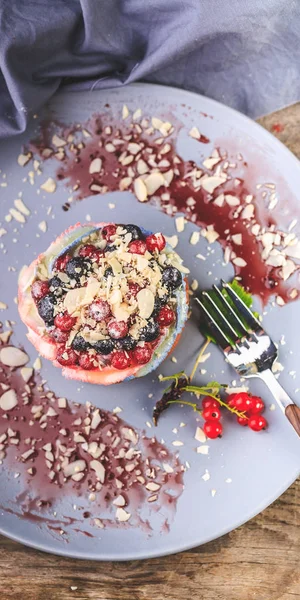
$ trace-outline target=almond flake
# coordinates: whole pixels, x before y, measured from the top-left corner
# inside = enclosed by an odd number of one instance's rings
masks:
[[[37,357],[34,362],[33,365],[34,370],[40,370],[42,367],[42,363],[40,357]]]
[[[0,334],[0,339],[2,343],[6,344],[9,340],[12,334],[12,330],[7,330],[1,333]],[[1,310],[1,305],[2,303],[0,301],[0,308]]]
[[[149,168],[145,161],[143,159],[139,159],[137,163],[137,171],[139,175],[142,175],[147,173],[148,171],[149,173]]]
[[[194,292],[195,291],[197,290],[199,286],[198,281],[194,279],[191,284],[191,288]]]
[[[241,214],[241,218],[246,220],[250,220],[254,215],[254,208],[255,210],[254,204],[248,204],[243,210]]]
[[[64,139],[60,138],[57,134],[54,134],[52,138],[52,144],[58,148],[64,147],[67,143]]]
[[[30,380],[33,374],[33,368],[31,367],[23,367],[21,370],[21,375],[23,379],[25,382],[26,383]]]
[[[122,119],[125,120],[129,115],[129,111],[127,105],[123,105],[122,112]]]
[[[116,519],[120,522],[125,522],[129,520],[131,516],[131,514],[122,508],[120,506],[116,511]]]
[[[209,446],[205,445],[202,446],[198,447],[197,448],[197,453],[203,454],[204,455],[208,455],[209,450]]]
[[[49,178],[39,187],[48,193],[54,193],[56,189],[56,183],[54,179],[53,178]]]
[[[213,204],[220,207],[224,206],[225,198],[224,194],[221,194],[214,199]]]
[[[0,360],[4,365],[12,367],[17,367],[24,366],[29,360],[28,355],[20,349],[13,346],[8,346],[0,350]]]
[[[190,243],[191,245],[195,245],[199,242],[200,236],[200,232],[198,231],[194,231],[191,236],[190,239]]]
[[[194,126],[189,132],[189,136],[195,139],[200,140],[200,133],[197,127]]]
[[[241,267],[241,268],[246,266],[247,264],[247,263],[244,259],[240,257],[235,257],[237,258],[233,258],[232,261],[235,266]]]
[[[28,209],[24,203],[21,198],[17,198],[19,199],[14,200],[14,204],[17,210],[26,216],[28,216],[31,214],[29,209]]]
[[[198,427],[197,427],[196,431],[195,436],[194,436],[197,441],[201,443],[205,443],[207,438],[202,428]]]
[[[153,313],[154,307],[154,302],[155,300],[153,292],[148,288],[143,288],[138,292],[137,297],[136,295],[139,310],[139,314],[141,318],[148,319],[151,315]]]
[[[100,461],[94,460],[93,459],[90,463],[90,465],[91,469],[95,471],[97,479],[101,482],[99,483],[104,483],[105,477],[105,469],[103,465]]]
[[[172,442],[172,445],[178,447],[179,447],[184,445],[183,442],[179,441],[180,440],[176,440]]]
[[[5,303],[1,301],[0,302],[0,310],[6,310],[8,307],[9,306]]]
[[[89,173],[92,174],[96,173],[100,173],[102,166],[102,162],[101,158],[97,157],[98,158],[93,159],[89,166]]]
[[[233,242],[237,245],[242,245],[242,234],[238,233],[240,234],[236,234],[232,235],[232,238],[231,238]]]
[[[20,154],[18,157],[17,161],[19,165],[23,167],[24,166],[30,161],[32,157],[32,153],[30,152],[26,153],[28,154]]]
[[[15,390],[11,389],[3,393],[0,399],[0,408],[5,411],[7,411],[12,410],[16,405],[17,407],[18,401],[17,396]]]
[[[241,203],[240,202],[239,198],[230,194],[225,194],[225,199],[226,203],[230,206],[237,206]]]
[[[154,482],[148,482],[145,487],[148,491],[155,492],[159,490],[161,486],[158,484]]]
[[[143,202],[147,201],[148,193],[147,188],[144,182],[141,178],[137,178],[134,182],[134,191],[137,198],[140,202]]]
[[[225,183],[227,177],[223,176],[211,176],[201,180],[201,185],[205,191],[209,193],[213,193],[216,188]]]
[[[153,195],[160,187],[164,185],[164,176],[159,172],[154,172],[156,173],[152,173],[145,178],[144,183],[146,187],[148,196],[149,195]]]
[[[208,471],[206,470],[204,474],[203,476],[202,474],[202,478],[204,481],[208,481],[210,479],[210,475]]]
[[[211,170],[219,161],[220,163],[220,157],[216,158],[209,157],[203,161],[203,166],[208,169]]]
[[[176,229],[178,233],[180,233],[184,231],[185,224],[185,220],[183,216],[180,216],[175,219]]]
[[[166,473],[170,474],[174,472],[174,469],[167,463],[162,463],[163,468]]]
[[[165,236],[165,238],[168,244],[174,249],[175,249],[178,244],[178,236],[176,235],[174,235],[170,237]]]
[[[83,459],[79,459],[70,463],[63,468],[63,472],[65,477],[67,478],[73,476],[77,473],[80,473],[86,469],[86,463]]]
[[[44,233],[46,233],[47,229],[47,224],[45,220],[44,220],[40,222],[38,226],[40,230]]]
[[[132,183],[132,178],[130,177],[125,177],[120,180],[119,187],[120,190],[123,191],[128,189]]]
[[[9,211],[11,215],[17,222],[21,223],[25,223],[26,221],[26,220],[23,214],[14,208],[11,208]]]
[[[126,502],[124,497],[121,495],[119,495],[114,501],[113,499],[113,505],[120,507],[121,507],[125,506]]]

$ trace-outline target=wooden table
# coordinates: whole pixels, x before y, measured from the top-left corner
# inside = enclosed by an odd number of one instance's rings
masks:
[[[139,562],[115,563],[99,563],[61,558],[35,551],[0,536],[0,600],[191,600],[300,600],[300,481],[297,481],[286,493],[262,513],[243,526],[219,539],[190,551],[173,556]],[[260,119],[259,122],[283,142],[300,158],[300,103]]]

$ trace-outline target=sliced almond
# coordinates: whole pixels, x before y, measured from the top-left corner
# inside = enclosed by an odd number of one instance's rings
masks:
[[[147,188],[144,182],[141,178],[137,178],[134,182],[134,191],[137,198],[140,202],[143,202],[147,201],[148,193]]]
[[[129,111],[127,105],[123,105],[122,112],[122,119],[125,120],[129,115]]]
[[[175,249],[178,244],[178,236],[176,235],[170,236],[172,237],[165,236],[165,238],[168,244],[174,249]]]
[[[242,245],[242,234],[238,233],[239,234],[233,234],[231,239],[232,239],[233,242],[237,245]]]
[[[199,140],[201,136],[200,137],[200,133],[197,127],[194,126],[189,132],[189,136],[195,139]]]
[[[195,436],[194,436],[197,441],[201,443],[205,443],[207,439],[207,438],[202,428],[198,427],[197,427],[196,431]]]
[[[143,318],[148,319],[151,315],[153,313],[154,307],[154,302],[155,300],[153,292],[148,288],[144,288],[138,292],[137,296],[136,296],[138,304],[139,314],[141,318]]]
[[[121,522],[125,522],[129,520],[131,516],[132,515],[121,507],[118,507],[116,511],[116,519]]]
[[[195,245],[199,242],[200,236],[200,232],[198,231],[194,231],[191,236],[190,239],[190,243],[191,245]]]
[[[0,310],[6,310],[8,307],[9,306],[5,303],[1,301],[0,302]]]
[[[203,189],[209,193],[213,193],[216,188],[225,183],[227,177],[223,176],[217,176],[215,175],[213,176],[201,179],[201,185]]]
[[[86,463],[83,459],[79,459],[70,463],[63,468],[63,472],[65,477],[67,478],[72,476],[85,470],[86,468]]]
[[[33,374],[33,368],[31,367],[23,367],[21,370],[21,375],[23,379],[25,382],[26,383],[30,380]]]
[[[175,221],[176,229],[178,233],[180,233],[184,231],[185,223],[186,222],[184,217],[182,216],[180,216],[175,219]]]
[[[100,173],[102,166],[102,162],[101,158],[97,157],[98,158],[93,159],[89,166],[89,173],[92,174],[96,173]]]
[[[17,210],[26,216],[28,216],[31,214],[30,211],[26,206],[21,198],[16,198],[18,199],[14,200],[14,204]]]
[[[225,199],[226,203],[230,206],[238,206],[240,203],[240,199],[237,197],[233,195],[229,194],[225,194]]]
[[[114,501],[113,499],[113,505],[120,507],[121,507],[125,506],[126,502],[124,497],[121,495],[119,495]]]
[[[44,220],[40,222],[38,226],[40,230],[44,233],[46,233],[47,229],[47,222]]]
[[[145,178],[144,183],[146,187],[148,196],[149,195],[153,195],[160,187],[164,185],[164,176],[159,172],[154,172],[156,173],[152,173]]]
[[[4,365],[12,367],[18,367],[23,366],[29,361],[29,357],[25,352],[20,349],[13,346],[8,346],[0,350],[0,360]]]
[[[16,405],[17,407],[18,401],[17,396],[15,390],[11,389],[3,393],[0,399],[0,408],[5,411],[7,411],[12,410]]]
[[[18,157],[17,161],[19,165],[23,167],[24,166],[30,161],[32,157],[32,153],[30,152],[26,153],[28,154],[20,154]]]
[[[100,461],[96,460],[92,460],[90,463],[90,465],[91,469],[95,471],[97,479],[101,482],[99,483],[104,483],[105,477],[105,469],[103,465]]]
[[[26,220],[23,214],[16,209],[14,208],[10,208],[9,211],[11,215],[17,222],[21,223],[25,223],[26,221]]]
[[[54,193],[56,189],[56,183],[54,179],[50,177],[40,186],[42,190],[46,191],[48,193]]]
[[[58,148],[64,147],[67,143],[64,139],[60,137],[56,134],[54,134],[52,138],[52,144]]]

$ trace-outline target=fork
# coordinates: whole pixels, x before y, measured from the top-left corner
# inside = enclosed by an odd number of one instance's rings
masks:
[[[256,317],[231,286],[222,280],[222,289],[214,285],[212,291],[203,291],[199,298],[195,298],[200,306],[206,322],[217,343],[222,349],[228,362],[242,377],[249,378],[257,377],[263,380],[273,395],[278,404],[300,438],[300,409],[292,400],[276,379],[272,371],[272,366],[278,355],[277,348]]]

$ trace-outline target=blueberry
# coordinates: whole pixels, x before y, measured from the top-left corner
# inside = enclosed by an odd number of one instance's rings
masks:
[[[168,302],[169,298],[167,295],[165,295],[161,298],[160,299],[157,295],[154,302],[154,308],[151,317],[153,317],[157,316],[158,313],[161,308]]]
[[[77,334],[75,338],[73,339],[72,344],[72,348],[76,351],[80,352],[84,352],[88,350],[91,346],[80,334]]]
[[[112,251],[116,250],[116,246],[113,244],[109,244],[111,245],[107,245],[105,248],[105,253],[108,252],[114,252]]]
[[[141,230],[138,226],[131,224],[127,224],[125,225],[121,225],[126,231],[126,233],[131,233],[132,239],[133,240],[140,240],[144,238],[143,234]]]
[[[113,276],[113,271],[111,267],[107,267],[105,270],[103,277],[106,279],[110,276]]]
[[[49,281],[49,287],[55,288],[63,286],[62,285],[62,281],[59,277],[55,275]]]
[[[179,270],[174,267],[170,266],[166,268],[165,268],[162,275],[162,281],[165,286],[173,290],[177,288],[181,285],[182,281],[182,276]]]
[[[96,351],[96,352],[104,355],[108,355],[109,354],[114,350],[115,346],[113,340],[109,339],[98,340],[94,345],[93,343],[93,347]]]
[[[38,312],[40,316],[44,321],[47,325],[53,325],[54,321],[54,306],[56,303],[56,299],[54,295],[55,294],[50,293],[41,298],[37,305],[38,311]]]
[[[116,348],[121,349],[127,351],[133,350],[136,346],[137,344],[137,342],[132,336],[128,335],[122,339],[116,341],[115,344]]]
[[[158,337],[160,333],[160,329],[158,323],[157,323],[152,320],[150,320],[145,327],[142,328],[140,332],[140,340],[149,342],[154,341]]]
[[[65,270],[70,279],[74,279],[77,281],[79,281],[81,277],[87,273],[91,266],[91,262],[85,258],[78,256],[79,257],[74,257],[68,261]]]

